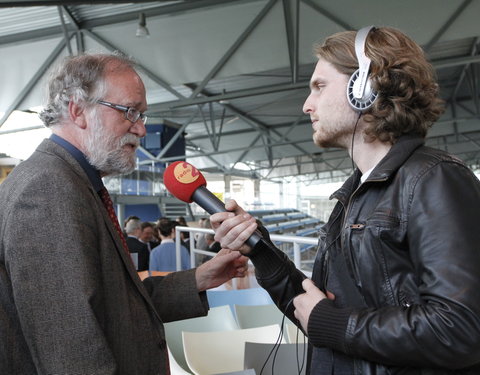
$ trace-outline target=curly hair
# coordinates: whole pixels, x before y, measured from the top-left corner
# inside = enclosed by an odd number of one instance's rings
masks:
[[[403,33],[396,29],[387,27],[382,27],[371,30],[367,37],[365,45],[365,55],[371,59],[370,76],[372,86],[379,94],[377,99],[372,106],[364,114],[364,119],[367,124],[365,134],[368,140],[378,139],[383,142],[394,143],[402,134],[415,134],[425,137],[429,129],[444,111],[444,102],[439,97],[439,89],[433,67],[427,60],[421,47]],[[335,34],[327,38],[323,44],[314,47],[314,51],[317,56],[329,62],[341,73],[350,75],[359,68],[355,52],[355,31],[347,31]]]
[[[104,76],[106,66],[114,62],[118,63],[117,68],[123,67],[134,68],[136,63],[130,58],[119,53],[111,54],[86,54],[70,57],[66,57],[50,74],[49,82],[47,88],[47,102],[44,108],[39,115],[46,127],[48,127],[60,124],[68,115],[68,106],[70,101],[80,104],[85,108],[92,105],[104,95],[106,88]]]

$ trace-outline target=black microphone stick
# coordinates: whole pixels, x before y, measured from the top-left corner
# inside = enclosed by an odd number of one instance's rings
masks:
[[[191,197],[191,200],[198,204],[201,207],[210,214],[218,213],[223,212],[227,212],[224,203],[219,199],[204,186],[199,186],[194,192]],[[262,238],[259,232],[255,231],[247,240],[246,243],[253,248]]]

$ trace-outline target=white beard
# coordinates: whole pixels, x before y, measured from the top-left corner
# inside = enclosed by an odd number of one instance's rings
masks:
[[[127,134],[119,138],[110,135],[104,126],[100,124],[94,111],[92,111],[90,121],[90,127],[84,142],[84,148],[87,159],[91,165],[100,171],[102,175],[106,175],[125,174],[133,171],[136,163],[135,158],[135,152],[122,147],[127,144],[135,144],[138,148],[139,142],[138,137],[132,134]]]

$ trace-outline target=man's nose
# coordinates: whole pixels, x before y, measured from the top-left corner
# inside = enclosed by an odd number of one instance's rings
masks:
[[[310,94],[305,101],[303,107],[303,112],[306,114],[308,114],[313,111],[313,108],[311,102],[311,94]]]
[[[146,134],[146,126],[142,119],[140,117],[133,125],[130,130],[131,132],[141,138],[143,138]]]

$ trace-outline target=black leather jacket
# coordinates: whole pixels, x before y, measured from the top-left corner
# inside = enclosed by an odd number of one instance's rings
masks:
[[[308,329],[309,343],[313,351],[326,347],[345,354],[354,361],[354,374],[444,374],[457,373],[480,374],[480,182],[459,160],[441,151],[425,147],[421,138],[406,135],[396,143],[363,184],[359,185],[360,174],[357,170],[333,196],[339,200],[329,221],[322,229],[312,279],[321,290],[326,290],[333,272],[339,271],[332,259],[341,259],[345,267],[342,274],[336,275],[338,280],[349,280],[354,297],[351,290],[333,290],[339,301],[322,300],[314,309],[309,319]],[[251,258],[255,266],[259,283],[268,290],[276,303],[293,320],[293,309],[289,301],[301,291],[302,274],[278,250],[259,245],[254,249]],[[316,363],[310,363],[312,375],[316,373]]]

